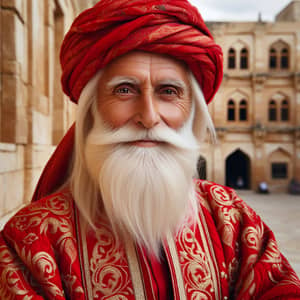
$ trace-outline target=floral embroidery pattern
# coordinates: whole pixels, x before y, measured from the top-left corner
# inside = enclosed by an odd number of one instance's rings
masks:
[[[94,299],[117,299],[115,300],[131,299],[132,295],[134,294],[129,269],[126,258],[125,250],[116,242],[114,235],[110,227],[104,223],[98,223],[96,232],[92,230],[88,232],[87,237],[90,242],[91,247],[91,240],[95,240],[94,244],[91,248],[91,256],[89,261],[93,294]]]
[[[43,289],[48,297],[63,297],[64,293],[61,284],[60,277],[73,280],[67,280],[63,282],[69,293],[83,294],[83,289],[79,286],[80,279],[71,274],[72,266],[77,259],[76,239],[73,230],[73,210],[70,193],[61,193],[44,199],[29,206],[21,210],[7,225],[7,230],[8,234],[6,238],[13,244],[15,249],[23,263],[24,270],[17,265],[22,263],[18,258],[18,263],[12,261],[6,261],[3,256],[8,257],[8,251],[6,247],[0,250],[0,262],[6,264],[4,273],[0,274],[0,276],[7,276],[5,281],[14,283],[11,288],[18,288],[18,294],[27,295],[30,300],[29,286],[33,286],[35,291]],[[58,266],[55,257],[64,256],[64,263]],[[0,295],[4,294],[3,293],[0,286]],[[43,243],[43,237],[48,238]],[[19,285],[15,284],[19,281]]]
[[[207,259],[207,255],[197,239],[195,232],[191,229],[186,227],[181,230],[180,234],[178,234],[177,239],[178,246],[180,263],[182,267],[182,271],[184,275],[185,281],[185,286],[187,293],[191,299],[210,299],[209,295],[213,292],[213,284],[211,275],[211,271]]]

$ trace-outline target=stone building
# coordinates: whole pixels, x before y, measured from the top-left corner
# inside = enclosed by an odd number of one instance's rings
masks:
[[[223,184],[235,185],[239,176],[243,181],[245,188],[255,189],[259,181],[267,181],[273,189],[285,190],[289,181],[293,177],[300,178],[300,10],[300,0],[295,0],[276,16],[276,22],[212,22],[208,24],[217,42],[224,47],[224,80],[214,102],[209,106],[217,129],[218,145],[204,144],[201,150],[202,176]],[[58,62],[59,48],[64,34],[77,14],[83,9],[91,5],[93,0],[1,0],[0,25],[0,158],[0,217],[29,202],[41,170],[62,136],[74,119],[74,106],[64,98],[60,84],[60,66]]]
[[[218,144],[214,146],[207,144],[203,147],[200,165],[206,167],[202,176],[219,183],[237,187],[238,180],[243,188],[256,189],[259,183],[265,181],[270,187],[271,191],[286,191],[289,183],[292,178],[300,180],[300,0],[293,0],[277,15],[274,22],[264,22],[260,19],[256,22],[210,22],[208,25],[217,42],[222,46],[224,54],[224,76],[220,91],[210,106],[211,111],[218,135]]]
[[[69,101],[65,101],[60,84],[60,66],[58,62],[59,49],[64,35],[76,15],[86,7],[92,5],[92,0],[1,0],[0,23],[0,157],[0,217],[14,210],[30,200],[35,185],[42,169],[54,148],[74,118],[74,108]]]

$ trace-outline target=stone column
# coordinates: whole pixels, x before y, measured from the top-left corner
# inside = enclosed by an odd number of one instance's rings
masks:
[[[25,150],[25,194],[24,199],[27,203],[30,200],[41,172],[45,165],[53,150],[52,143],[52,131],[51,112],[52,110],[51,97],[53,89],[53,75],[52,66],[54,62],[51,50],[51,44],[53,44],[53,29],[51,29],[51,16],[54,12],[48,10],[52,7],[49,3],[53,0],[38,1],[32,0],[28,0],[24,2],[27,4],[28,18],[27,26],[28,30],[28,58],[29,62],[28,67],[29,71],[28,90],[28,104],[27,108],[28,122],[28,144]]]
[[[295,124],[294,145],[294,164],[293,177],[298,181],[300,181],[300,75],[298,72],[295,77],[296,97],[296,103],[295,107],[296,111],[295,115],[296,121],[295,119]]]
[[[264,144],[266,133],[266,131],[264,127],[259,123],[257,123],[253,131],[253,141],[255,149],[254,150],[254,156],[252,176],[252,182],[251,182],[253,189],[257,188],[259,183],[263,181],[266,181],[267,176],[265,168],[266,164],[266,160],[264,150]]]
[[[224,140],[226,135],[226,129],[223,127],[218,127],[217,129],[216,127],[217,134],[217,138],[218,140],[216,145],[213,145],[213,181],[219,184],[225,185],[226,182],[225,173],[226,168],[225,163],[225,158],[223,153],[222,150],[224,144]]]
[[[2,0],[0,12],[0,81],[0,216],[4,215],[19,208],[22,205],[24,197],[24,149],[27,143],[27,136],[28,132],[26,110],[27,100],[26,85],[28,80],[27,65],[27,37],[26,25],[27,19],[26,8],[23,1]]]
[[[26,10],[23,1],[16,1],[2,0],[1,5],[1,45],[0,49],[1,57],[1,103],[0,120],[1,124],[0,129],[0,141],[7,143],[20,143],[25,144],[27,141],[26,103],[26,91],[24,86],[27,81],[27,60],[26,25]]]
[[[266,80],[266,76],[262,74],[255,74],[253,78],[253,83],[252,81],[253,87],[254,102],[253,121],[254,125],[252,133],[252,137],[254,146],[254,160],[252,166],[252,174],[251,185],[255,190],[259,183],[266,180],[267,176],[265,169],[266,162],[264,152],[264,143],[266,132],[263,124],[264,116],[263,117],[264,110],[262,109],[263,105],[263,98],[262,93]]]

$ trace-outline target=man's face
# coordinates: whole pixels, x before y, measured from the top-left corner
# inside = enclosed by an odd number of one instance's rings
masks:
[[[98,186],[104,210],[113,227],[130,234],[139,243],[145,245],[148,250],[158,254],[161,242],[168,232],[172,232],[196,211],[196,200],[194,196],[193,178],[198,154],[198,144],[193,132],[194,111],[193,111],[189,73],[183,64],[171,58],[160,55],[141,52],[132,52],[113,61],[102,71],[98,86],[98,94],[97,111],[93,105],[92,112],[94,123],[86,139],[85,151],[86,167],[92,179]]]
[[[181,128],[190,115],[191,105],[191,91],[187,69],[184,64],[174,59],[161,55],[142,52],[132,52],[116,59],[105,68],[103,73],[99,82],[98,95],[98,109],[101,117],[111,128],[116,129],[126,125],[133,125],[142,129],[150,129],[162,123],[175,130]],[[135,146],[144,147],[152,147],[158,144],[152,141],[141,140],[133,142]]]

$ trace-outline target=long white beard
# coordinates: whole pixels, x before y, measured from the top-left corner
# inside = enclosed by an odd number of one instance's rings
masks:
[[[177,132],[164,125],[160,125],[150,130],[142,130],[129,126],[125,126],[117,130],[109,130],[96,115],[95,124],[87,138],[85,149],[85,157],[88,170],[93,179],[98,183],[105,211],[115,231],[124,234],[129,234],[149,251],[158,256],[162,241],[169,232],[173,233],[189,218],[196,214],[197,206],[194,189],[193,178],[196,171],[196,164],[198,156],[198,144],[192,132],[192,120],[188,120],[184,127]],[[128,142],[147,139],[163,142],[158,146],[146,148],[129,145]]]

